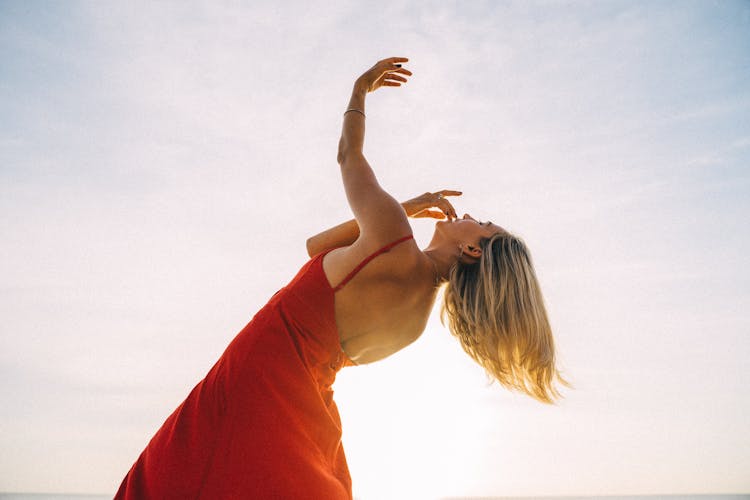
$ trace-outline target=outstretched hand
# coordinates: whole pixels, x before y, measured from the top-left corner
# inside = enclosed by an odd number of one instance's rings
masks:
[[[411,72],[405,68],[403,68],[401,63],[408,62],[408,58],[400,57],[392,57],[379,61],[356,80],[355,86],[368,92],[373,92],[382,86],[398,86],[408,81],[405,77],[400,75],[412,76]]]
[[[421,218],[427,217],[438,219],[456,219],[457,217],[455,210],[451,203],[447,200],[446,196],[460,196],[463,192],[451,190],[443,190],[434,193],[428,192],[402,203],[402,205],[408,217]]]

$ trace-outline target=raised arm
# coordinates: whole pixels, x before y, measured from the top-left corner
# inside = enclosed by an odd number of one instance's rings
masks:
[[[401,203],[401,206],[408,217],[442,219],[453,219],[457,217],[454,207],[446,197],[461,195],[461,192],[453,190],[443,190],[436,192],[428,192]],[[306,243],[307,253],[311,257],[328,249],[350,245],[356,241],[360,234],[359,227],[356,220],[352,219],[322,232],[309,238]]]
[[[365,98],[368,92],[373,92],[383,86],[397,87],[408,80],[402,75],[410,76],[411,72],[401,67],[401,63],[408,61],[408,58],[394,57],[379,61],[355,81],[349,104],[344,114],[343,124],[337,159],[341,169],[342,178],[348,202],[354,214],[359,231],[359,239],[364,240],[367,244],[378,245],[386,244],[398,237],[412,233],[406,215],[400,204],[380,186],[373,171],[363,153],[363,147],[365,131]]]

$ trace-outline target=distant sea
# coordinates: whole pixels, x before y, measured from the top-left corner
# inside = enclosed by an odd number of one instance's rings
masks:
[[[545,496],[505,497],[501,496],[493,497],[451,497],[437,498],[433,500],[750,500],[750,494],[736,494],[732,495],[720,494],[704,494],[702,495],[654,495],[632,496]],[[0,493],[0,500],[111,500],[114,495],[51,494],[35,493]],[[367,500],[367,498],[355,498],[355,500]]]

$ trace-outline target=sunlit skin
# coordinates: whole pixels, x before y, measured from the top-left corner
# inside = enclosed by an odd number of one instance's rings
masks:
[[[468,214],[464,214],[462,218],[447,218],[436,223],[436,227],[431,242],[423,251],[430,259],[434,261],[442,278],[446,279],[451,268],[460,257],[461,262],[466,263],[477,262],[482,252],[479,243],[482,239],[490,237],[497,233],[503,233],[507,231],[500,226],[489,221],[478,221]]]
[[[459,259],[467,264],[473,262],[481,256],[480,240],[506,230],[492,222],[479,222],[466,213],[462,218],[447,217],[437,222],[431,243],[422,250],[410,239],[370,262],[350,283],[337,292],[335,301],[336,317],[342,348],[355,363],[361,364],[373,362],[391,355],[416,340],[423,332],[437,296],[436,280],[445,281],[451,268]],[[348,273],[360,258],[356,242],[351,246],[333,250],[324,257],[323,267],[330,284],[335,285]]]
[[[431,243],[422,251],[411,238],[371,261],[344,287],[335,294],[335,317],[343,350],[356,364],[370,363],[389,356],[416,340],[424,330],[436,299],[439,283],[447,279],[451,268],[459,261],[467,263],[476,261],[481,255],[480,240],[505,229],[490,222],[479,222],[467,214],[459,219],[448,197],[459,196],[462,192],[450,190],[426,193],[400,204],[380,186],[362,151],[365,132],[365,96],[382,87],[401,87],[413,73],[402,66],[408,58],[394,57],[379,61],[356,80],[344,119],[337,157],[348,201],[356,219],[330,229],[309,239],[306,246],[311,256],[334,247],[323,259],[323,269],[330,284],[335,287],[358,263],[381,247],[413,233],[407,217],[439,217]]]

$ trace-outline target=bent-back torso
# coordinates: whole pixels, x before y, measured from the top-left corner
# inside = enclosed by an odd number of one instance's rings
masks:
[[[430,278],[424,274],[423,255],[414,241],[410,239],[399,243],[371,260],[335,293],[335,318],[342,348],[356,364],[370,363],[384,358],[396,352],[416,340],[424,330],[436,296],[436,291]],[[322,263],[324,272],[330,284],[335,287],[361,262],[371,253],[353,246],[332,250],[325,255]]]

